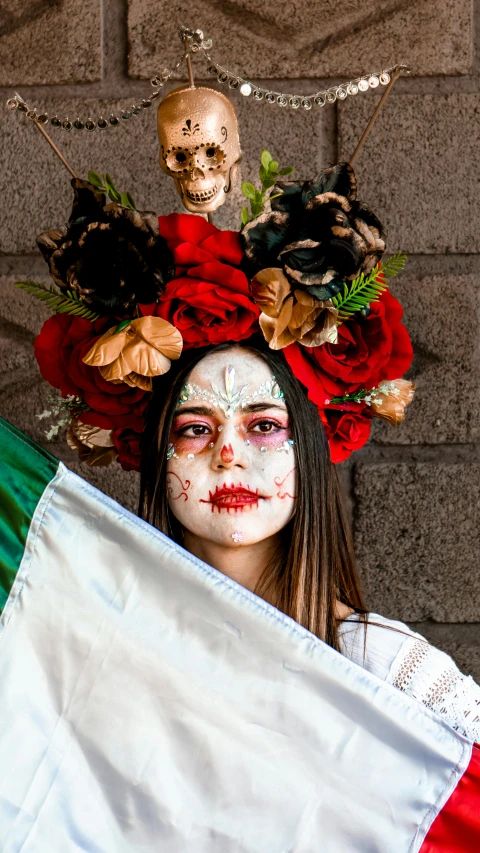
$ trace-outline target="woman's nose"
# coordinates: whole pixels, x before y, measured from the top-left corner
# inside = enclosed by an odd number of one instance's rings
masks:
[[[245,442],[240,434],[239,428],[232,425],[228,425],[218,432],[217,438],[212,452],[213,456],[212,460],[212,464],[215,470],[225,469],[227,470],[237,467],[244,468],[248,467]]]

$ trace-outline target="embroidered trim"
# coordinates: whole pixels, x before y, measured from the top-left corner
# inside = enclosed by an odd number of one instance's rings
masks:
[[[386,681],[419,701],[439,715],[448,724],[462,735],[474,741],[480,741],[480,686],[469,676],[463,675],[448,655],[425,642],[414,638],[409,638],[402,646],[393,663]]]

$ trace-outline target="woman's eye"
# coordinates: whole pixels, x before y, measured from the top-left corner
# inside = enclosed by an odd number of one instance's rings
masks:
[[[204,425],[198,424],[188,426],[180,430],[180,435],[188,437],[198,436],[202,436],[209,432],[209,428]]]
[[[273,421],[268,421],[264,420],[266,421],[261,421],[256,423],[252,428],[254,431],[258,431],[264,433],[268,433],[282,428],[280,425]]]

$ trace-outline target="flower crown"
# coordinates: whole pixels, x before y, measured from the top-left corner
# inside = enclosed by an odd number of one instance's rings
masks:
[[[88,181],[73,178],[74,202],[69,222],[36,238],[56,287],[30,282],[17,283],[54,310],[35,340],[35,355],[43,378],[61,394],[39,418],[60,414],[60,420],[45,433],[51,438],[67,425],[67,442],[88,465],[106,465],[116,459],[125,470],[139,469],[141,436],[153,377],[166,373],[184,349],[246,340],[261,331],[271,349],[280,350],[317,409],[328,438],[332,462],[341,462],[367,441],[373,416],[400,423],[415,387],[401,376],[409,369],[413,354],[409,335],[402,323],[402,307],[388,290],[388,279],[404,268],[405,255],[396,255],[381,263],[386,241],[383,227],[372,211],[356,199],[356,181],[352,167],[345,162],[324,170],[315,179],[301,183],[277,178],[293,170],[278,170],[278,163],[264,150],[260,172],[262,191],[245,182],[241,187],[251,203],[251,214],[243,208],[241,231],[221,230],[197,214],[175,214],[157,217],[152,213],[137,210],[130,194],[117,192],[110,177],[90,172]]]

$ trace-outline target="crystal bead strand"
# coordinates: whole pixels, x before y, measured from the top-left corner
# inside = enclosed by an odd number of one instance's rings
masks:
[[[249,80],[230,71],[215,60],[205,47],[201,49],[208,64],[207,73],[216,78],[219,83],[226,84],[232,89],[238,89],[243,96],[248,97],[252,95],[254,100],[263,101],[283,107],[289,106],[295,110],[302,108],[308,111],[315,105],[322,107],[327,104],[333,104],[336,100],[344,101],[350,94],[351,96],[382,86],[387,86],[391,79],[392,74],[398,66],[368,74],[337,86],[333,86],[326,90],[307,95],[290,94],[268,89],[258,86]],[[408,71],[407,66],[401,66],[402,70]]]
[[[67,117],[61,120],[57,115],[50,118],[50,124],[54,127],[69,131],[73,129],[79,131],[86,130],[91,132],[97,129],[103,130],[112,127],[116,127],[140,114],[143,109],[148,109],[156,99],[160,96],[162,88],[185,60],[184,53],[172,69],[164,69],[159,76],[152,78],[151,85],[157,88],[145,98],[128,108],[123,110],[119,116],[112,113],[108,119],[102,116],[98,117],[96,121],[89,117],[85,121],[78,118],[72,121]],[[7,100],[7,107],[12,110],[16,109],[26,114],[27,118],[36,120],[41,124],[45,124],[49,121],[48,114],[44,111],[37,115],[37,108],[30,108],[20,95],[16,94]]]
[[[391,68],[358,77],[348,82],[305,96],[274,91],[258,86],[249,80],[230,71],[214,60],[209,52],[212,45],[212,39],[206,38],[201,30],[193,30],[181,26],[178,32],[182,42],[188,40],[188,48],[170,71],[166,69],[150,80],[154,90],[150,95],[131,107],[123,110],[119,116],[112,113],[108,119],[100,115],[95,122],[90,117],[85,120],[78,118],[72,121],[67,117],[62,120],[56,115],[50,119],[50,125],[68,131],[85,129],[90,132],[96,129],[104,130],[110,127],[116,127],[141,113],[143,109],[148,109],[161,93],[161,89],[188,57],[192,53],[202,52],[208,64],[208,73],[221,84],[227,84],[230,89],[239,91],[245,97],[252,95],[254,100],[285,107],[289,106],[295,110],[302,109],[309,111],[315,106],[323,106],[344,100],[349,96],[382,86],[387,86],[397,68],[409,74],[410,70],[407,65],[396,65]],[[7,101],[7,106],[26,113],[27,118],[34,119],[42,125],[49,121],[47,113],[43,111],[38,114],[37,109],[29,107],[20,95],[16,94]]]

